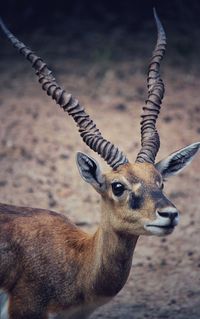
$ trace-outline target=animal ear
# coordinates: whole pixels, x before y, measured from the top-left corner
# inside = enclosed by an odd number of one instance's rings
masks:
[[[79,152],[77,154],[76,160],[80,175],[86,182],[91,184],[98,192],[102,192],[105,188],[105,178],[102,173],[99,165],[94,159],[83,153]]]
[[[194,143],[169,155],[167,158],[162,160],[155,165],[156,169],[160,172],[164,179],[165,178],[166,178],[179,173],[181,171],[188,165],[189,165],[194,157],[198,152],[200,148],[200,142],[196,143]]]

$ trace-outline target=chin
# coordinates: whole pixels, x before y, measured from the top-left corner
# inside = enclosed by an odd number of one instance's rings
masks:
[[[148,233],[148,235],[165,236],[169,235],[174,231],[175,227],[176,226],[157,226],[145,225],[144,227],[145,229]]]

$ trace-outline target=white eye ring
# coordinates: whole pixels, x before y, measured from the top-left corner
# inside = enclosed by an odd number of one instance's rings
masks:
[[[164,185],[163,181],[159,182],[158,180],[156,183],[156,185],[161,189],[165,188],[164,187]]]

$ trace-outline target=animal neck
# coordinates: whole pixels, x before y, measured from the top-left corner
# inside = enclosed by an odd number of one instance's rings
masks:
[[[109,216],[111,216],[103,204],[102,211],[102,215],[101,222],[97,231],[94,236],[95,248],[95,290],[98,295],[102,295],[106,297],[111,297],[117,294],[121,289],[124,285],[128,277],[131,267],[132,263],[132,259],[135,247],[137,242],[138,236],[130,235],[120,232],[113,228]]]

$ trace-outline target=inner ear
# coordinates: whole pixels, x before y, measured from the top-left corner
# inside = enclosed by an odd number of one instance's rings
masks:
[[[192,160],[198,152],[200,148],[200,143],[198,142],[187,146],[186,147],[175,152],[170,155],[166,158],[162,160],[155,165],[156,169],[160,172],[164,179],[176,174],[182,171],[186,166],[190,164]]]
[[[77,155],[76,159],[78,168],[81,176],[86,182],[91,184],[98,192],[102,192],[105,188],[105,178],[102,173],[99,165],[96,160],[81,152],[78,152]]]

